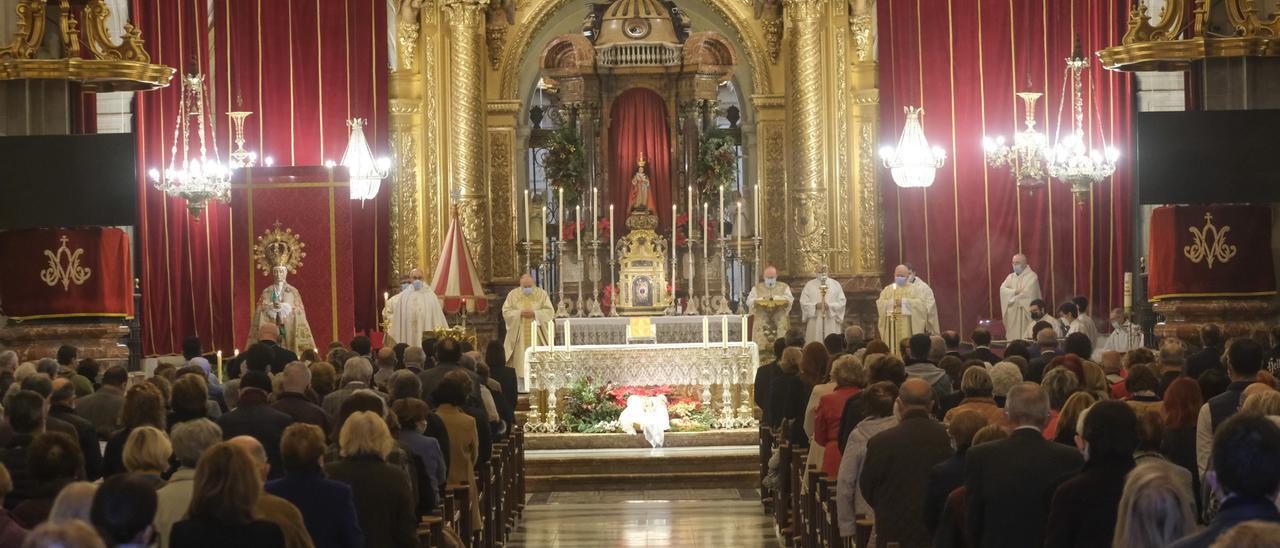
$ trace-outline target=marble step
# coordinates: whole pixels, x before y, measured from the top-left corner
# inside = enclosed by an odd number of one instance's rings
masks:
[[[758,449],[754,446],[720,446],[716,447],[670,447],[655,449],[535,450],[526,452],[526,480],[532,489],[551,489],[563,491],[684,488],[753,488],[758,482]]]

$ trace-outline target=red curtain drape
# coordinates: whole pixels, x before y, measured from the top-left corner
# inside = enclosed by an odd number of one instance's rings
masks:
[[[1103,70],[1091,52],[1120,42],[1124,29],[1124,9],[1114,3],[1073,3],[1038,0],[1011,3],[952,0],[948,2],[878,2],[882,142],[895,143],[904,123],[904,105],[925,107],[924,129],[930,142],[947,150],[949,158],[930,189],[899,189],[883,170],[887,263],[910,262],[935,291],[942,327],[967,333],[983,318],[999,319],[998,287],[1009,271],[1011,255],[1021,250],[1039,276],[1044,297],[1051,307],[1079,294],[1089,298],[1091,315],[1103,319],[1111,307],[1122,305],[1122,278],[1131,258],[1132,102],[1129,75]],[[1122,159],[1114,177],[1095,187],[1086,200],[1077,203],[1066,185],[1055,180],[1036,192],[1018,190],[1007,169],[986,166],[982,148],[983,135],[1011,135],[1022,126],[1023,109],[1014,92],[1033,91],[1044,93],[1036,107],[1037,127],[1054,141],[1058,131],[1070,132],[1070,97],[1059,120],[1065,64],[1078,35],[1089,64],[1085,91],[1085,133],[1091,147],[1100,148],[1104,142],[1121,150]]]
[[[615,214],[615,221],[620,227],[625,220],[627,205],[631,189],[630,182],[635,173],[639,155],[642,151],[646,159],[646,173],[650,180],[654,197],[653,206],[659,219],[658,231],[665,234],[671,222],[670,153],[670,137],[665,102],[659,94],[647,88],[633,88],[624,92],[615,99],[611,107],[609,133],[610,182],[609,195],[611,201],[619,211]]]
[[[133,11],[154,61],[185,70],[195,60],[208,77],[214,112],[206,114],[217,127],[217,150],[224,162],[234,145],[227,110],[253,111],[245,125],[246,148],[272,158],[276,165],[321,165],[327,160],[339,161],[347,143],[346,118],[367,118],[365,131],[375,155],[387,155],[386,10],[382,3],[347,0],[315,2],[300,0],[176,0],[172,1],[134,0]],[[195,334],[210,348],[232,349],[245,334],[231,333],[230,286],[230,238],[247,236],[232,232],[226,205],[213,204],[199,220],[191,219],[182,200],[166,198],[141,177],[143,192],[142,223],[144,352],[152,355],[178,352],[183,338]],[[374,329],[381,306],[381,291],[389,269],[389,191],[383,190],[375,200],[353,205],[352,217],[355,302],[356,330]],[[179,91],[176,78],[169,88],[138,95],[136,124],[139,143],[139,173],[167,164]]]

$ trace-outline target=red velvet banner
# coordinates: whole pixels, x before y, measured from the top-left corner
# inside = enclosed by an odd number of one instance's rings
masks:
[[[642,151],[646,160],[645,171],[651,182],[650,188],[653,195],[650,204],[659,218],[658,231],[663,234],[670,225],[670,209],[672,201],[670,182],[670,145],[665,102],[659,94],[647,88],[633,88],[622,93],[611,105],[609,132],[610,184],[609,195],[620,210],[616,211],[614,222],[621,226],[627,217],[632,178],[636,172],[639,155]]]
[[[1152,212],[1149,237],[1148,294],[1151,301],[1174,297],[1266,296],[1276,294],[1271,242],[1271,210],[1266,206],[1213,205],[1209,206],[1168,206],[1157,208]]]
[[[330,341],[348,341],[355,335],[352,278],[351,200],[346,169],[340,168],[303,167],[249,168],[237,173],[232,192],[233,230],[231,270],[233,295],[231,306],[237,344],[243,344],[257,327],[254,321],[256,306],[262,291],[273,282],[272,276],[259,268],[254,259],[254,246],[265,232],[278,229],[292,231],[305,246],[302,266],[288,276],[288,283],[297,289],[304,303],[307,319],[318,347],[325,349]]]
[[[903,106],[924,106],[924,129],[929,142],[946,150],[949,156],[930,189],[898,189],[887,170],[882,170],[887,271],[898,262],[909,262],[935,292],[942,327],[967,334],[982,319],[1000,320],[998,288],[1009,272],[1012,254],[1023,252],[1039,276],[1041,292],[1052,308],[1078,294],[1090,298],[1089,313],[1100,319],[1123,300],[1123,274],[1131,262],[1132,106],[1129,74],[1103,70],[1092,52],[1119,43],[1124,33],[1126,6],[1120,2],[1085,2],[952,0],[948,2],[878,1],[881,143],[896,143],[905,121]],[[1068,186],[1054,179],[1035,192],[1019,190],[1006,167],[988,167],[983,154],[983,135],[1009,138],[1023,125],[1024,109],[1014,92],[1034,91],[1045,94],[1036,105],[1036,128],[1053,140],[1071,131],[1071,102],[1063,103],[1065,59],[1071,55],[1077,35],[1089,63],[1084,91],[1085,135],[1090,147],[1113,146],[1122,153],[1116,175],[1095,187],[1086,199],[1076,203]]]
[[[16,320],[81,317],[110,317],[131,318],[133,314],[133,280],[128,236],[122,229],[104,228],[18,230],[0,232],[0,262],[6,265],[0,272],[0,298],[5,314]]]

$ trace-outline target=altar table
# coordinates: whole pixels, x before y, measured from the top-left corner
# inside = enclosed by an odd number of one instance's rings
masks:
[[[735,315],[718,315],[702,316],[656,316],[650,318],[658,344],[689,343],[701,343],[703,334],[702,323],[704,316],[708,321],[708,334],[710,343],[721,344],[722,322],[728,321],[729,341],[742,341],[741,316]],[[594,318],[556,318],[557,344],[563,344],[564,326],[566,321],[571,322],[571,341],[573,345],[619,345],[627,343],[626,334],[631,317],[598,317]]]
[[[526,386],[530,387],[530,407],[526,427],[529,432],[556,432],[560,428],[556,392],[571,386],[581,378],[590,378],[596,382],[632,386],[653,386],[658,385],[695,387],[704,406],[713,409],[717,417],[714,428],[743,428],[755,426],[750,391],[759,362],[756,344],[749,341],[744,345],[741,341],[726,343],[694,343],[614,345],[534,346],[525,350],[527,369]],[[572,338],[577,341],[578,320],[574,319]],[[701,339],[701,319],[698,326]],[[719,329],[708,329],[718,334]]]

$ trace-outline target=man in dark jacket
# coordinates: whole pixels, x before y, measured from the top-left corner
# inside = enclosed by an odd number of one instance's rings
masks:
[[[1219,325],[1212,323],[1201,326],[1200,335],[1202,350],[1192,355],[1186,362],[1185,374],[1192,378],[1198,378],[1200,374],[1209,369],[1223,367],[1221,360],[1224,345],[1222,329]]]
[[[1062,479],[1080,469],[1084,461],[1077,450],[1045,439],[1042,432],[1050,414],[1049,397],[1038,384],[1023,383],[1013,387],[1007,396],[1006,409],[1012,430],[1010,438],[973,447],[968,452],[965,475],[965,485],[968,502],[967,524],[973,545],[985,548],[1043,546],[1050,498]]]
[[[1171,548],[1209,548],[1223,534],[1239,523],[1256,520],[1277,523],[1280,519],[1274,500],[1280,488],[1280,468],[1274,465],[1280,461],[1280,428],[1267,417],[1251,416],[1237,416],[1223,423],[1214,437],[1212,453],[1217,481],[1227,496],[1213,520],[1205,530],[1185,538],[1174,544]]]
[[[240,395],[237,408],[218,418],[217,423],[221,427],[224,439],[229,440],[237,436],[246,435],[257,439],[265,448],[271,468],[269,477],[274,479],[283,474],[283,465],[280,454],[280,442],[284,429],[294,422],[293,418],[282,412],[274,409],[269,405],[268,396],[272,389],[272,381],[267,374],[259,371],[248,370],[241,379],[239,391]]]
[[[963,357],[965,361],[976,359],[987,363],[993,365],[1001,361],[1000,357],[995,354],[990,348],[992,337],[990,331],[984,328],[979,327],[972,332],[971,337],[974,346],[974,350]]]
[[[860,479],[861,494],[875,511],[875,525],[879,546],[895,541],[903,548],[927,547],[933,543],[923,516],[923,505],[927,489],[930,470],[953,454],[948,431],[930,415],[934,401],[934,390],[926,380],[911,378],[902,384],[897,403],[900,424],[873,436],[868,442],[866,457]]]
[[[119,428],[119,418],[124,402],[124,387],[127,381],[128,375],[127,370],[123,367],[118,365],[109,367],[105,370],[102,376],[102,384],[94,394],[78,399],[75,406],[76,413],[94,425],[99,439],[106,440]]]
[[[281,375],[281,381],[282,393],[271,407],[292,417],[295,422],[299,422],[316,425],[326,432],[330,432],[330,419],[323,409],[308,399],[306,393],[311,381],[311,374],[309,368],[301,361],[288,364]]]
[[[473,384],[472,401],[477,404],[481,402],[480,388],[484,383],[476,373],[460,365],[462,352],[458,341],[451,339],[442,339],[435,345],[436,365],[418,375],[422,385],[422,399],[430,405],[434,406],[432,394],[448,372],[455,370],[465,371],[471,379]],[[481,424],[488,424],[487,416]]]
[[[1053,328],[1045,328],[1036,333],[1036,344],[1040,351],[1039,355],[1031,359],[1025,376],[1027,381],[1038,383],[1042,381],[1043,376],[1046,366],[1057,356],[1058,334]]]
[[[786,347],[786,340],[778,337],[773,344],[773,359],[768,363],[759,367],[756,371],[754,382],[754,401],[766,414],[771,391],[771,384],[782,372],[778,362],[783,351]]]
[[[1242,403],[1244,389],[1254,382],[1263,366],[1265,352],[1261,345],[1251,339],[1238,339],[1233,342],[1227,356],[1228,360],[1227,372],[1231,381],[1224,392],[1211,398],[1203,404],[1197,417],[1196,436],[1196,448],[1198,468],[1202,476],[1207,472],[1215,434],[1225,421],[1235,415]]]
[[[58,378],[53,381],[53,390],[49,399],[50,404],[49,416],[70,424],[77,432],[77,440],[84,457],[85,479],[93,481],[101,477],[103,462],[96,429],[92,423],[75,413],[76,388],[73,382],[66,378]]]
[[[0,448],[0,462],[5,465],[12,481],[12,490],[4,499],[4,505],[11,510],[20,503],[36,495],[39,485],[31,471],[29,457],[29,448],[35,436],[43,430],[45,425],[44,398],[32,391],[22,390],[11,397],[5,412],[6,422],[12,427],[14,434]]]

